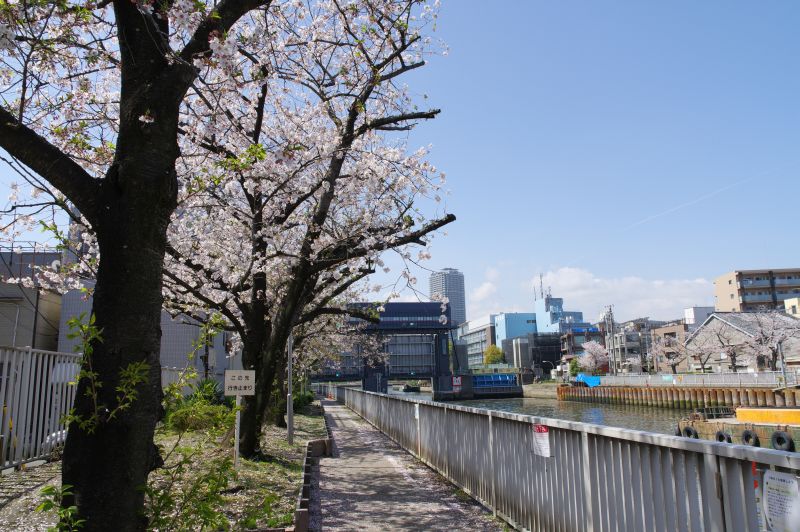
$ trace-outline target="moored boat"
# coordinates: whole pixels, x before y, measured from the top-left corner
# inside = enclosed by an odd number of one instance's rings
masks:
[[[759,408],[739,407],[735,409],[729,408],[713,408],[697,410],[681,421],[676,429],[676,435],[691,438],[695,438],[796,452],[800,449],[800,408]]]

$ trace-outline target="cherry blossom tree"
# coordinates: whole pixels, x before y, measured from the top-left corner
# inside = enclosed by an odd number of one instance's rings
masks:
[[[716,347],[721,360],[726,360],[728,368],[731,372],[737,373],[738,369],[745,368],[757,362],[758,357],[755,354],[753,349],[746,343],[737,342],[731,333],[731,329],[719,328],[712,333],[717,343]]]
[[[583,354],[579,356],[578,363],[581,368],[588,373],[593,374],[599,371],[608,364],[608,353],[605,347],[595,340],[591,340],[582,344]]]
[[[695,360],[700,364],[701,373],[708,373],[711,369],[711,363],[716,355],[717,357],[720,352],[720,345],[715,337],[711,334],[690,336],[685,345],[686,350],[688,354],[688,359]]]
[[[779,312],[756,312],[749,316],[751,323],[750,331],[752,334],[744,344],[746,348],[750,349],[754,356],[765,363],[771,371],[777,371],[782,349],[786,343],[800,339],[800,320]]]
[[[330,315],[346,315],[355,312],[343,304],[368,287],[361,282],[377,267],[383,267],[380,253],[392,249],[411,259],[407,245],[425,245],[430,234],[456,218],[445,214],[428,221],[421,205],[438,203],[444,176],[426,161],[427,149],[407,153],[406,140],[395,133],[410,130],[417,121],[434,118],[438,109],[421,110],[397,80],[406,73],[424,66],[428,40],[421,34],[436,12],[413,0],[354,2],[343,6],[336,2],[319,3],[311,9],[271,10],[227,52],[225,70],[199,76],[203,84],[190,91],[191,126],[184,127],[183,186],[169,238],[165,288],[169,306],[180,312],[199,315],[211,310],[221,313],[241,338],[243,366],[257,371],[257,394],[243,402],[241,454],[253,456],[273,385],[286,364],[286,340],[294,327]]]
[[[677,367],[690,356],[688,348],[673,336],[655,337],[651,346],[649,354],[651,360],[658,361],[664,360],[670,368],[673,374],[677,374]]]
[[[178,181],[176,162],[180,158],[179,136],[187,91],[197,84],[201,71],[220,67],[238,35],[248,33],[251,21],[262,16],[272,2],[253,0],[190,1],[106,0],[95,2],[5,2],[0,5],[0,43],[3,79],[0,89],[0,143],[12,165],[43,199],[25,204],[34,216],[44,203],[65,207],[71,202],[94,232],[101,257],[92,307],[103,341],[93,340],[91,363],[95,378],[103,384],[93,398],[87,377],[80,380],[75,407],[76,418],[97,416],[95,403],[112,410],[117,402],[116,391],[124,372],[134,367],[146,367],[146,379],[138,385],[138,399],[111,422],[102,421],[92,432],[70,425],[63,462],[63,482],[73,486],[74,496],[65,498],[67,506],[75,502],[88,530],[142,530],[145,526],[142,510],[144,486],[148,472],[161,462],[151,438],[160,412],[159,320],[162,303],[161,278],[168,223],[177,203]]]

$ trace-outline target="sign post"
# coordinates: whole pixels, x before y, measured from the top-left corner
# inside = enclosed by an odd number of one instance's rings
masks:
[[[255,395],[255,370],[226,370],[224,377],[224,395],[229,396],[235,396],[236,412],[235,423],[234,446],[234,468],[238,468],[240,429],[240,408],[242,396],[251,396]]]

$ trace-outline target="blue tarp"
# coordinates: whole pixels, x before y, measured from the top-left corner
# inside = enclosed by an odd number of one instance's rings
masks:
[[[589,387],[595,387],[600,385],[600,376],[590,376],[580,373],[576,376],[576,381],[585,383]]]

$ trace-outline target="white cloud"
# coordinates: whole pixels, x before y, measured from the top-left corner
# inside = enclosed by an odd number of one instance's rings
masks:
[[[565,310],[581,310],[586,321],[596,321],[605,306],[610,304],[614,305],[615,318],[622,320],[648,316],[654,319],[676,319],[682,317],[682,309],[691,306],[704,305],[713,306],[713,283],[703,278],[692,279],[650,280],[634,276],[615,278],[601,278],[587,270],[570,267],[563,267],[545,273],[543,279],[545,290],[550,287],[553,297],[563,297]],[[538,275],[532,282],[538,283]]]
[[[485,300],[496,293],[497,289],[496,285],[490,281],[485,281],[479,286],[470,293],[471,300],[477,303]]]

